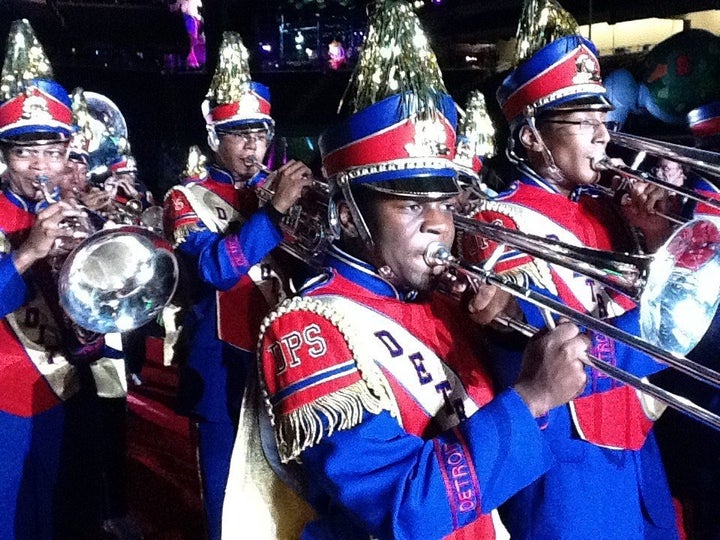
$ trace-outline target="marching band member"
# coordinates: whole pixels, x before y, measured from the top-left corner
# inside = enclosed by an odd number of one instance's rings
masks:
[[[321,135],[323,166],[336,190],[341,237],[329,250],[326,273],[308,283],[301,296],[287,300],[264,321],[259,349],[261,390],[274,434],[275,450],[267,453],[283,478],[295,478],[318,516],[303,529],[302,538],[495,538],[495,525],[491,512],[506,498],[544,473],[553,461],[535,419],[573,396],[585,382],[580,360],[588,343],[569,322],[528,346],[523,373],[514,386],[499,394],[494,393],[484,354],[477,349],[478,330],[451,299],[436,293],[439,275],[424,262],[424,252],[430,242],[452,243],[454,201],[459,192],[454,162],[456,110],[454,102],[446,94],[434,56],[410,7],[403,2],[384,0],[378,3],[368,34],[369,38],[348,92],[351,115]],[[392,36],[399,54],[381,54]],[[242,512],[237,506],[226,512]]]
[[[73,205],[57,198],[59,182],[67,167],[68,143],[73,129],[71,103],[66,90],[52,79],[51,68],[28,22],[24,20],[13,22],[2,77],[4,94],[0,96],[0,150],[7,165],[0,202],[0,228],[2,240],[0,252],[0,301],[3,317],[0,327],[0,360],[3,364],[0,418],[2,434],[0,484],[0,538],[81,538],[95,524],[85,488],[88,472],[82,465],[88,454],[83,433],[77,431],[82,407],[76,398],[81,382],[76,365],[122,361],[119,343],[111,348],[109,339],[74,326],[58,304],[57,282],[53,275],[53,262],[58,254],[58,243],[68,243],[88,234],[65,226],[66,221],[82,219],[83,213]],[[109,392],[116,390],[115,382],[103,379]]]
[[[122,205],[126,205],[132,201],[136,201],[139,207],[138,214],[144,209],[155,204],[153,195],[147,188],[138,178],[138,170],[136,161],[134,157],[127,152],[114,157],[108,167],[112,175],[104,181],[104,185],[105,189],[110,192],[115,202]]]
[[[267,278],[259,264],[283,239],[278,225],[282,216],[298,199],[304,187],[310,184],[310,169],[301,162],[290,161],[281,166],[267,181],[274,181],[275,193],[270,202],[260,208],[254,181],[273,135],[274,122],[270,115],[270,97],[268,88],[250,79],[247,51],[237,33],[225,32],[219,60],[206,103],[208,140],[215,161],[206,166],[205,178],[171,188],[165,198],[165,228],[183,266],[190,306],[183,327],[191,332],[186,362],[180,366],[179,399],[181,410],[197,423],[203,500],[210,539],[220,538],[221,509],[246,374],[253,361],[259,323],[269,307],[259,288],[253,284]]]
[[[509,154],[516,167],[512,185],[493,199],[481,202],[474,217],[539,236],[554,238],[569,244],[607,250],[631,250],[632,241],[620,215],[607,199],[593,196],[593,186],[601,179],[592,162],[603,157],[610,138],[605,123],[607,111],[611,108],[602,85],[595,46],[578,34],[570,33],[536,49],[530,48],[519,65],[504,80],[496,95],[510,127]],[[588,367],[588,385],[568,405],[552,410],[544,420],[542,429],[558,461],[549,471],[509,501],[501,513],[513,538],[677,538],[674,508],[652,430],[653,422],[662,411],[652,400]],[[632,301],[572,271],[508,249],[494,269],[526,284],[540,288],[572,308],[606,319],[632,333],[638,333],[638,314]],[[642,378],[662,369],[660,364],[620,343],[594,334],[591,353]],[[463,258],[483,261],[495,248],[484,239],[467,236],[461,244]],[[498,349],[497,365],[506,370],[513,355],[503,344]],[[542,320],[526,309],[526,316],[542,327]],[[505,384],[513,380],[513,369],[504,374]],[[534,2],[526,4],[524,16],[530,16]],[[612,511],[598,512],[593,500]]]

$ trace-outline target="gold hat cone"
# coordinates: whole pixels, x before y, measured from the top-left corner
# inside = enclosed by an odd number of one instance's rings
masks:
[[[340,105],[340,112],[353,114],[392,95],[409,92],[417,99],[417,107],[420,111],[432,109],[438,93],[447,93],[436,57],[420,24],[418,17],[409,4],[402,0],[378,0],[370,18],[366,39],[359,61]]]
[[[188,156],[185,168],[182,174],[184,178],[194,178],[203,179],[208,175],[205,166],[207,159],[200,149],[198,145],[192,145],[189,149]]]
[[[565,36],[579,33],[578,24],[572,15],[568,12],[555,0],[524,0],[523,8],[516,35],[516,50],[514,60],[514,66],[518,65],[544,47],[555,40]]]
[[[457,161],[471,163],[474,157],[486,158],[493,157],[496,153],[495,128],[487,110],[485,96],[479,91],[475,90],[470,93],[466,105],[465,110],[458,123],[458,148]]]
[[[219,53],[218,64],[206,97],[213,104],[225,104],[238,102],[243,94],[247,92],[251,81],[249,62],[249,53],[238,33],[226,30],[223,35]]]
[[[76,131],[72,135],[70,144],[72,148],[87,152],[93,135],[91,121],[91,117],[86,99],[82,88],[78,87],[73,90],[71,94],[71,103],[73,123],[76,127]]]
[[[20,19],[12,22],[8,38],[5,58],[0,76],[0,102],[10,99],[24,92],[27,82],[35,78],[53,79],[53,75],[50,63],[28,20]]]

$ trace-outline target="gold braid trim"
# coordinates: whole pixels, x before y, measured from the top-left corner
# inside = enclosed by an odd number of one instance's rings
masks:
[[[190,234],[206,228],[202,226],[200,220],[194,224],[190,225],[185,225],[174,228],[172,235],[173,244],[172,247],[176,248],[185,241]]]
[[[386,410],[398,418],[397,406],[393,398],[387,381],[383,376],[380,370],[371,359],[365,359],[356,353],[356,339],[349,325],[341,315],[320,299],[312,298],[293,297],[286,300],[274,311],[265,318],[261,326],[257,357],[262,358],[262,345],[264,334],[274,321],[285,314],[296,311],[312,312],[326,319],[342,334],[363,379],[341,390],[333,392],[278,418],[274,414],[260,364],[258,366],[262,398],[268,411],[270,422],[273,426],[280,459],[284,463],[294,460],[298,461],[302,451],[317,444],[326,436],[330,436],[337,430],[349,429],[360,424],[365,411],[376,414]]]
[[[552,278],[551,268],[549,263],[536,257],[532,257],[532,261],[499,273],[499,275],[510,278],[515,283],[524,286],[528,286],[528,279],[536,285],[546,290],[555,295],[559,294],[556,286]],[[513,210],[512,205],[501,201],[494,201],[494,206],[490,208],[486,199],[482,199],[478,203],[473,205],[465,211],[462,215],[468,218],[475,218],[481,212],[487,210],[493,211],[504,215],[517,222],[519,217]],[[458,242],[459,256],[463,258],[462,247],[462,242]],[[517,231],[526,234],[525,232],[518,228]]]

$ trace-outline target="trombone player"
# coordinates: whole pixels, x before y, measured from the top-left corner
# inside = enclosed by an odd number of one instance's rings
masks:
[[[588,343],[575,326],[567,322],[527,347],[525,370],[512,389],[496,394],[490,382],[485,352],[475,348],[480,331],[453,300],[436,293],[442,275],[428,266],[424,254],[435,241],[449,245],[454,239],[454,205],[460,190],[452,156],[455,145],[455,104],[445,92],[434,56],[411,9],[403,2],[380,0],[367,34],[380,36],[374,43],[368,42],[345,97],[349,113],[320,137],[324,168],[334,189],[340,235],[327,252],[327,268],[296,297],[287,300],[264,321],[259,348],[260,386],[275,438],[263,445],[283,480],[298,474],[303,498],[313,506],[317,516],[292,538],[494,538],[499,528],[493,510],[506,498],[545,471],[549,465],[546,443],[535,419],[576,394],[586,380],[580,363]],[[398,49],[408,53],[404,59],[378,53],[379,44],[390,40],[395,37]],[[226,513],[241,514],[242,498]],[[381,74],[379,83],[369,73]]]
[[[538,236],[556,238],[565,243],[610,251],[633,251],[638,238],[627,227],[609,199],[598,196],[594,189],[601,176],[592,165],[604,157],[610,134],[605,124],[607,112],[612,108],[601,81],[596,49],[591,42],[573,32],[531,50],[502,83],[496,95],[511,132],[508,153],[514,166],[512,184],[491,201],[481,201],[473,216]],[[558,460],[548,472],[509,500],[500,512],[513,538],[678,538],[677,519],[652,429],[653,422],[663,410],[649,398],[587,367],[588,385],[569,404],[552,410],[543,420],[545,434]],[[501,254],[496,270],[521,282],[541,289],[573,308],[611,321],[615,325],[637,335],[637,309],[629,299],[574,272],[509,249]],[[601,335],[593,335],[591,354],[643,378],[663,368],[649,358]],[[482,261],[497,248],[480,239],[466,236],[459,245],[464,259]],[[513,351],[506,338],[497,341],[497,363],[505,372],[500,375],[501,383],[510,384],[517,372],[502,366],[512,365]],[[543,320],[533,309],[524,309],[526,317],[537,326],[543,326]],[[489,322],[478,305],[476,319]],[[604,509],[599,511],[590,501],[596,501]]]

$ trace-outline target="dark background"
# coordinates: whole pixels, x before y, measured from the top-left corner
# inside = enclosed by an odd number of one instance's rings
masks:
[[[247,0],[205,0],[203,10],[208,60],[205,69],[186,69],[181,65],[189,46],[182,15],[169,0],[0,0],[0,51],[4,57],[5,39],[12,19],[29,18],[53,66],[56,79],[69,90],[78,86],[107,96],[118,105],[128,124],[129,138],[140,169],[141,179],[159,195],[176,181],[183,168],[189,145],[204,145],[205,131],[200,105],[208,88],[222,31],[237,30],[250,50],[254,79],[271,87],[273,113],[280,136],[315,138],[333,118],[350,73],[351,65],[337,72],[326,68],[323,57],[304,64],[276,58],[281,27],[316,29],[317,45],[325,45],[335,36],[347,43],[353,32],[364,30],[368,2],[352,0],[273,0],[252,2]],[[485,93],[492,116],[498,115],[493,95],[503,75],[494,73],[492,60],[473,69],[459,68],[456,53],[463,44],[487,44],[514,36],[522,5],[520,0],[445,0],[438,4],[427,0],[419,13],[441,65],[449,93],[461,104],[471,89],[479,89]],[[592,21],[616,22],[649,16],[660,17],[718,7],[720,0],[695,0],[686,3],[669,0],[606,1],[567,0],[562,4],[582,25]],[[254,46],[260,42],[273,43],[274,53],[266,57]],[[615,65],[622,60],[604,57],[603,62]],[[502,131],[502,120],[495,124]]]

